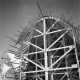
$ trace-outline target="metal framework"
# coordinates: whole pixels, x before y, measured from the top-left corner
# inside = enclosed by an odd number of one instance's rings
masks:
[[[11,38],[9,38],[13,40],[12,41],[16,42],[16,46],[11,46],[18,49],[18,51],[17,52],[10,50],[7,51],[9,52],[16,55],[16,58],[21,60],[20,65],[20,66],[16,68],[16,75],[18,75],[18,76],[17,80],[19,79],[20,80],[79,80],[80,78],[80,61],[79,63],[80,57],[79,59],[80,54],[80,50],[79,37],[76,37],[80,35],[80,34],[78,30],[80,28],[75,28],[71,23],[66,20],[63,19],[63,20],[56,18],[47,16],[43,16],[43,18],[36,20],[35,25],[31,25],[27,27],[23,28],[23,30],[19,36],[18,40],[15,40]],[[20,44],[20,47],[17,47],[17,44]]]

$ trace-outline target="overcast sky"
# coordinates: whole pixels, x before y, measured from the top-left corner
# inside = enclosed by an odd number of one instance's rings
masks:
[[[19,26],[21,26],[25,27],[27,24],[30,19],[31,21],[31,19],[36,17],[40,13],[36,3],[37,1],[39,2],[42,9],[46,14],[48,10],[49,11],[53,14],[57,15],[58,16],[63,12],[67,17],[71,16],[72,17],[72,21],[76,27],[79,23],[80,26],[80,0],[0,0],[0,49],[5,49],[3,50],[9,49],[13,49],[9,46],[12,44],[14,45],[14,43],[10,40],[2,36],[2,35],[6,35],[11,37],[15,39],[17,39],[17,37],[13,34],[18,34],[17,30],[20,30]],[[69,15],[68,13],[67,10],[68,11],[70,11]]]

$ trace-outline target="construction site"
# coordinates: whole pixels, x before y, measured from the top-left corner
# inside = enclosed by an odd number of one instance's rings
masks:
[[[48,15],[44,15],[38,3],[37,4],[40,11],[41,16],[37,18],[36,18],[30,22],[29,23],[26,27],[19,27],[23,30],[22,31],[18,33],[21,33],[15,36],[17,36],[17,40],[14,39],[10,37],[4,36],[12,40],[15,44],[10,46],[17,49],[18,50],[16,51],[15,51],[8,49],[7,52],[3,52],[2,56],[0,56],[0,80],[80,80],[80,26],[75,27],[70,21],[70,19],[66,19],[63,14],[62,14],[60,18],[52,16],[50,13]],[[8,53],[14,54],[15,56],[15,61],[12,62],[9,57]],[[7,71],[4,71],[3,68],[5,64],[6,64],[9,66]],[[17,67],[12,66],[15,64],[19,64],[18,65]],[[17,60],[18,62],[18,63],[16,62]],[[3,63],[4,65],[2,65]]]

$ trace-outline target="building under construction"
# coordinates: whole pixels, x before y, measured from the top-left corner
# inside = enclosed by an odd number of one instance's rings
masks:
[[[15,69],[14,76],[15,74],[14,80],[80,80],[80,31],[80,27],[75,27],[70,21],[65,19],[63,15],[61,18],[57,18],[50,15],[46,15],[45,17],[42,13],[42,17],[36,19],[31,22],[24,28],[22,28],[22,32],[20,32],[20,35],[17,35],[18,39],[19,40],[15,40],[11,38],[13,42],[15,42],[16,45],[15,46],[11,46],[18,49],[17,52],[12,50],[7,49],[9,53],[15,54],[16,58],[16,59],[20,59],[20,65],[16,68]],[[19,45],[21,47],[16,47]]]

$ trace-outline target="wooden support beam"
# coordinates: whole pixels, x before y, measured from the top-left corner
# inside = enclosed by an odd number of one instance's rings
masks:
[[[32,63],[36,66],[42,69],[43,69],[45,68],[41,66],[29,59],[25,57],[26,60]]]
[[[19,33],[23,33],[21,31],[17,30]]]
[[[54,71],[57,70],[55,71],[59,70],[72,69],[76,69],[78,67],[64,67],[60,68],[49,69],[46,71]],[[45,72],[46,70],[45,69],[43,70],[33,71],[21,72],[24,73],[32,73],[41,72]],[[54,75],[59,74],[65,74],[65,72],[63,73],[64,72],[60,73],[53,73]]]
[[[19,34],[13,34],[18,37],[21,35]]]
[[[79,78],[80,80],[80,67],[79,60],[77,52],[77,51],[76,47],[77,49],[75,37],[73,36],[74,43],[75,49],[75,53],[77,64],[78,68]]]
[[[67,30],[65,33],[61,35],[58,39],[51,44],[48,48],[49,49],[58,41],[67,33],[69,32]]]
[[[18,53],[12,50],[8,49],[7,49],[9,53],[16,54],[14,53]]]
[[[47,34],[51,29],[52,27],[53,29],[54,25],[59,21],[57,21],[54,23],[53,24],[47,31]]]
[[[22,42],[27,45],[29,44],[41,50],[44,50],[42,48],[30,42],[26,41],[27,42]]]
[[[14,39],[10,37],[3,35],[5,37],[12,40],[12,41],[16,43],[17,40]]]
[[[73,49],[73,46],[65,53],[57,60],[48,68],[50,68],[56,64],[63,58]]]
[[[19,49],[18,47],[11,45],[10,46],[14,48]]]

